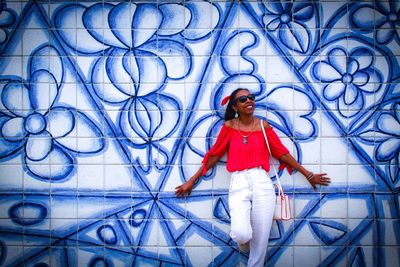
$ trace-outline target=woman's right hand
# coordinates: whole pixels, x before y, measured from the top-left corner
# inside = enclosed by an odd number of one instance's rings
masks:
[[[193,186],[193,184],[191,180],[188,180],[188,181],[179,186],[175,188],[175,195],[178,197],[184,197],[187,192],[188,197],[189,196],[190,196]]]

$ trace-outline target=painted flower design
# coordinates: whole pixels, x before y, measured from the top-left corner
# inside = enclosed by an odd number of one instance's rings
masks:
[[[314,9],[313,4],[304,2],[302,3],[297,3],[274,1],[263,2],[266,10],[263,20],[264,24],[268,31],[278,31],[280,40],[288,49],[292,49],[299,53],[307,53],[310,43],[310,39],[311,33],[307,28],[305,23],[313,17],[314,13]]]
[[[2,139],[2,148],[0,152],[0,159],[17,156],[20,150],[23,154],[27,169],[34,177],[49,181],[56,181],[67,177],[74,169],[75,154],[95,153],[103,149],[104,143],[101,138],[102,134],[96,125],[83,113],[68,107],[57,105],[63,72],[61,59],[52,60],[52,73],[48,69],[48,61],[43,60],[43,55],[59,55],[55,48],[49,47],[42,47],[35,52],[30,61],[30,75],[27,83],[19,80],[3,80],[4,86],[1,91],[2,112],[0,118],[0,135]],[[78,128],[80,132],[91,138],[78,146],[76,140]],[[49,167],[51,163],[51,172]]]
[[[364,5],[358,8],[351,12],[350,16],[351,22],[355,28],[360,28],[364,30],[376,31],[376,41],[380,44],[385,44],[389,42],[393,39],[400,41],[400,36],[398,30],[400,26],[400,2],[396,1],[376,1],[373,6],[368,5]]]
[[[177,80],[186,77],[192,68],[191,53],[182,40],[194,40],[205,37],[211,30],[209,26],[201,27],[202,23],[216,27],[219,16],[218,9],[209,2],[189,2],[184,5],[168,3],[160,5],[148,4],[122,3],[115,5],[107,3],[96,4],[89,7],[81,5],[69,5],[62,8],[55,16],[55,23],[64,41],[79,53],[101,55],[95,61],[89,79],[92,83],[95,94],[107,105],[119,106],[120,112],[116,122],[129,145],[138,149],[134,161],[146,172],[150,171],[150,166],[155,164],[159,168],[166,163],[169,152],[159,143],[176,132],[182,115],[178,111],[182,109],[180,102],[163,91],[169,80]],[[78,27],[86,29],[78,33],[78,39],[90,40],[90,48],[84,43],[75,42],[74,36],[68,29],[70,22],[71,14],[78,14],[83,24]],[[210,12],[199,12],[206,7]],[[202,27],[201,31],[193,30]],[[146,153],[138,152],[145,149]]]
[[[371,145],[375,145],[375,158],[377,162],[388,163],[386,167],[393,183],[395,183],[399,178],[400,148],[400,103],[396,103],[391,110],[385,111],[380,114],[379,115],[376,121],[374,129],[370,129],[361,133],[360,137]]]
[[[13,10],[6,7],[6,3],[2,2],[1,4],[0,2],[0,45],[5,43],[8,39],[8,34],[7,27],[9,27],[14,24],[16,20],[16,16],[14,11]]]
[[[397,103],[391,112],[383,112],[379,117],[376,124],[377,132],[375,132],[375,141],[378,145],[375,151],[375,155],[376,159],[380,162],[386,162],[390,163],[387,166],[389,175],[393,183],[396,183],[399,178],[400,174],[399,166],[400,160],[400,103]]]
[[[385,162],[394,160],[394,163],[399,163],[400,151],[400,104],[397,104],[395,109],[393,113],[387,112],[383,112],[379,117],[377,121],[377,129],[379,133],[379,137],[382,137],[378,141],[379,144],[376,149],[376,157],[378,161]]]
[[[350,109],[352,113],[347,116],[354,116],[364,105],[364,95],[375,93],[380,89],[383,78],[379,72],[373,67],[374,59],[373,53],[369,50],[365,48],[357,48],[349,54],[342,48],[333,48],[328,54],[326,59],[316,63],[312,66],[312,71],[315,79],[320,81],[326,85],[323,88],[323,97],[329,101],[337,101],[338,108],[342,115],[345,115],[344,110]]]

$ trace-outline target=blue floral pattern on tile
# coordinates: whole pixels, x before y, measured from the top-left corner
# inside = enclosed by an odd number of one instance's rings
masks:
[[[291,3],[289,2],[272,1],[264,3],[266,12],[263,18],[264,25],[268,31],[277,32],[281,41],[287,48],[303,54],[307,52],[310,46],[311,38],[310,30],[308,28],[305,22],[311,20],[315,14],[314,6],[312,3],[298,2]]]
[[[393,104],[391,109],[381,112],[377,117],[375,130],[368,130],[361,132],[360,137],[367,143],[375,146],[374,155],[378,163],[386,165],[387,172],[392,182],[396,183],[399,178],[399,171],[400,141],[399,137],[400,123],[400,113],[399,108],[400,104],[398,102]]]
[[[338,110],[345,116],[348,111],[350,117],[356,115],[358,111],[364,108],[364,94],[372,94],[380,90],[383,79],[378,70],[373,67],[374,59],[373,52],[365,48],[358,48],[348,54],[343,48],[335,48],[328,52],[326,60],[323,59],[313,65],[313,71],[315,79],[326,85],[323,87],[323,97],[329,101],[336,101]]]
[[[245,265],[247,258],[229,237],[228,175],[223,165],[225,158],[197,184],[190,198],[175,198],[174,188],[192,175],[200,166],[201,159],[214,142],[223,121],[222,99],[238,86],[249,88],[256,96],[257,116],[268,120],[295,157],[313,171],[326,171],[332,176],[332,185],[314,192],[303,179],[281,172],[282,182],[287,193],[294,198],[295,220],[273,223],[267,260],[270,265],[285,265],[289,262],[309,262],[314,266],[343,265],[346,261],[359,265],[385,266],[399,258],[399,162],[400,146],[399,89],[400,67],[396,56],[399,50],[399,6],[394,1],[356,1],[350,2],[330,1],[184,1],[80,2],[3,1],[0,6],[0,207],[3,212],[0,224],[0,266],[7,266],[143,266],[230,266]],[[322,257],[309,258],[302,246],[311,246]]]
[[[0,27],[1,25],[0,34],[0,45],[2,45],[8,40],[9,36],[9,31],[6,29],[10,27],[16,22],[16,14],[12,9],[8,8],[7,9],[7,4],[2,2],[1,4],[0,2]]]
[[[400,6],[397,1],[388,2],[390,1],[376,1],[374,5],[367,4],[356,7],[351,13],[351,21],[354,26],[363,30],[373,31],[374,30],[376,31],[375,40],[380,44],[386,44],[394,39],[398,42],[400,41],[400,37],[397,31],[398,26],[399,28],[400,22],[399,16]],[[367,18],[371,17],[371,14],[374,18],[374,20],[368,20]]]
[[[104,143],[100,130],[84,113],[67,106],[58,105],[59,89],[63,80],[63,64],[56,49],[52,47],[40,47],[32,56],[30,62],[30,71],[29,80],[25,82],[18,80],[2,80],[6,83],[1,92],[1,102],[5,109],[2,118],[1,133],[3,148],[0,158],[16,157],[19,151],[23,153],[27,171],[34,177],[48,181],[57,181],[68,177],[74,170],[75,156],[81,154],[97,153],[103,149]],[[87,131],[87,135],[93,139],[88,139],[85,146],[77,147],[76,133],[78,126]],[[48,67],[49,62],[40,57],[44,55],[54,55],[55,59],[51,61],[52,69]],[[50,172],[50,164],[54,164],[52,170]]]

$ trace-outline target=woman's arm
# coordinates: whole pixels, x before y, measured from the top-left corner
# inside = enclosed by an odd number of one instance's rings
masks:
[[[203,167],[200,167],[198,171],[187,181],[183,184],[175,188],[176,189],[175,193],[177,197],[184,197],[187,192],[188,197],[190,195],[193,187],[200,178],[202,177]],[[208,170],[214,167],[217,163],[219,159],[217,156],[210,156],[208,160],[206,165],[206,169]]]
[[[225,153],[228,147],[230,138],[229,137],[230,132],[227,126],[231,123],[229,121],[224,123],[218,135],[216,142],[204,156],[202,163],[203,163],[202,167],[187,181],[181,185],[175,188],[175,193],[177,197],[184,197],[187,192],[189,197],[193,187],[200,178],[201,177],[206,174],[206,171],[213,167],[217,164],[219,158],[221,158]]]
[[[314,174],[306,169],[299,163],[288,153],[279,158],[279,160],[285,163],[291,167],[295,169],[304,175],[307,179],[314,189],[316,189],[316,184],[324,185],[325,186],[329,185],[330,181],[330,178],[325,176],[328,174],[324,173]]]
[[[303,174],[307,179],[314,189],[316,189],[316,184],[325,185],[323,186],[329,185],[330,181],[330,177],[326,177],[326,173],[323,173],[315,174],[307,170],[288,153],[281,154],[283,152],[276,152],[276,150],[279,150],[279,145],[274,147],[276,148],[275,149],[271,146],[272,152],[275,151],[275,156],[280,153],[278,160],[279,158],[279,160],[287,165]],[[269,142],[272,146],[272,144],[280,144],[281,147],[283,145],[282,144],[278,137],[275,133],[269,136],[274,140],[274,143]],[[263,121],[264,125],[264,127],[267,131],[271,127],[267,121]],[[286,147],[285,150],[287,151]]]

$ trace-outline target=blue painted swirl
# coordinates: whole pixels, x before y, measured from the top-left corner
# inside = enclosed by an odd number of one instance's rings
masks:
[[[138,227],[143,223],[146,216],[146,211],[143,209],[138,209],[140,210],[136,210],[131,214],[130,219],[130,224],[134,227]]]
[[[38,224],[42,222],[47,216],[48,212],[46,207],[41,204],[32,202],[22,202],[16,204],[9,208],[9,215],[12,221],[20,225],[25,226],[29,226]]]
[[[112,226],[110,225],[103,225],[105,226],[101,226],[97,231],[97,234],[100,240],[106,244],[107,245],[116,245],[118,240],[116,232]]]

